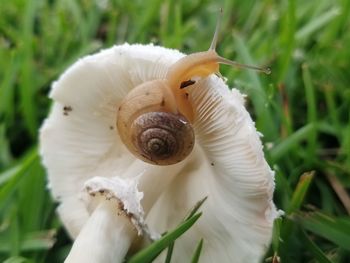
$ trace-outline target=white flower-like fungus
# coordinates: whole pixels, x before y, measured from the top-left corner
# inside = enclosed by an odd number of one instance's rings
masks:
[[[273,221],[278,215],[272,200],[274,185],[274,174],[265,160],[259,135],[249,114],[244,107],[244,98],[237,89],[230,90],[223,80],[213,75],[198,81],[188,89],[195,114],[194,126],[196,139],[193,152],[182,162],[169,166],[156,166],[145,163],[135,158],[121,142],[116,129],[116,109],[125,95],[136,86],[148,80],[164,78],[170,65],[185,55],[177,51],[151,45],[131,45],[125,44],[107,49],[93,55],[82,58],[69,68],[53,85],[50,96],[54,102],[51,112],[41,128],[40,138],[41,146],[40,150],[43,162],[48,171],[49,187],[54,197],[59,203],[58,212],[64,225],[75,242],[66,262],[121,262],[134,239],[145,230],[156,235],[176,226],[196,202],[208,195],[208,199],[202,208],[203,214],[199,221],[176,243],[172,262],[188,262],[199,240],[204,238],[204,246],[200,262],[259,262],[270,243]]]

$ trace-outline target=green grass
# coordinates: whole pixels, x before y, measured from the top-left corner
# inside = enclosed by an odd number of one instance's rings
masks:
[[[247,70],[236,70],[222,65],[221,73],[228,78],[228,82],[248,95],[248,108],[256,122],[257,129],[264,134],[265,151],[269,162],[276,172],[276,186],[275,201],[278,207],[286,212],[285,217],[276,221],[272,245],[266,256],[266,260],[275,260],[279,257],[282,262],[350,262],[350,217],[350,201],[348,193],[350,186],[350,30],[350,0],[327,0],[311,1],[293,0],[271,1],[228,1],[189,0],[109,1],[107,9],[94,3],[103,1],[82,0],[78,1],[62,0],[15,0],[2,1],[0,11],[0,261],[11,262],[61,262],[69,250],[71,243],[55,214],[55,207],[46,188],[46,176],[37,153],[38,128],[48,112],[50,102],[47,97],[50,85],[66,67],[82,56],[117,43],[147,43],[151,42],[190,53],[209,48],[219,7],[224,10],[218,53],[225,57],[250,64],[271,66],[272,74],[268,76]],[[194,253],[194,261],[199,255],[202,242]]]

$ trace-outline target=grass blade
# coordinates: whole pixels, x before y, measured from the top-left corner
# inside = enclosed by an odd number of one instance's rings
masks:
[[[280,234],[282,222],[282,219],[280,218],[276,218],[278,219],[275,219],[273,228],[272,245],[273,250],[275,254],[277,254],[279,249],[280,241]]]
[[[202,250],[203,244],[203,240],[202,238],[196,248],[195,252],[192,258],[191,263],[197,263],[199,262],[199,258]]]
[[[152,261],[156,255],[157,255],[163,250],[167,247],[176,239],[186,232],[200,217],[203,213],[198,213],[178,226],[176,229],[168,233],[152,244],[132,257],[128,262],[129,263],[147,263]]]
[[[286,214],[289,215],[298,211],[304,201],[307,192],[314,176],[314,172],[308,172],[310,173],[305,173],[301,176],[297,186],[294,192],[293,193],[291,201],[288,206],[286,210]],[[289,237],[294,227],[294,222],[287,217],[287,219],[283,223],[281,231],[281,237],[284,239],[290,238]],[[283,242],[281,245],[284,246]]]
[[[277,75],[278,83],[283,83],[285,80],[288,71],[291,65],[292,55],[296,44],[295,37],[296,25],[297,21],[296,16],[296,9],[297,5],[295,0],[288,0],[288,7],[285,13],[282,17],[281,22],[282,20],[281,27],[280,37],[281,47],[283,48],[278,65],[278,71]]]
[[[304,173],[300,178],[299,182],[296,189],[293,194],[290,205],[286,212],[288,213],[286,214],[290,214],[297,211],[301,206],[304,201],[307,192],[309,188],[315,173],[313,172],[307,172],[309,173]]]
[[[207,199],[208,198],[207,196],[197,202],[189,214],[184,220],[184,221],[188,220],[195,215],[195,214]],[[172,255],[173,250],[174,248],[175,242],[173,242],[169,245],[166,258],[165,263],[170,263]]]
[[[29,168],[37,162],[39,161],[37,151],[38,150],[34,149],[25,158],[16,166],[0,174],[0,185],[4,185],[0,188],[0,201],[3,201],[20,181],[23,175]]]
[[[287,138],[273,148],[271,149],[270,154],[271,157],[273,162],[277,162],[280,159],[292,149],[299,143],[302,141],[307,139],[316,129],[317,125],[313,123],[309,123],[295,132]]]
[[[23,47],[21,55],[22,57],[23,63],[21,63],[20,74],[20,87],[19,91],[20,93],[20,101],[21,109],[24,119],[24,121],[31,136],[35,139],[38,126],[37,119],[37,108],[32,106],[34,103],[34,91],[33,83],[35,86],[36,78],[35,80],[36,74],[33,73],[33,69],[35,68],[33,59],[34,53],[34,40],[34,32],[35,16],[37,12],[39,5],[37,1],[27,1],[23,18],[22,25],[22,32],[23,42],[26,43]]]
[[[207,196],[197,202],[190,212],[189,215],[182,221],[184,222],[188,220],[193,217],[202,205],[207,199]],[[165,261],[165,263],[170,263],[173,251],[175,245],[175,241],[172,241],[168,247],[167,253]],[[159,253],[154,256],[154,259],[162,252],[160,251]],[[168,233],[164,233],[163,236],[167,234]]]
[[[329,259],[327,257],[323,252],[308,236],[305,232],[304,230],[301,231],[302,235],[301,236],[304,244],[306,245],[308,249],[314,256],[317,261],[321,263],[331,263],[333,262]]]
[[[257,72],[252,70],[246,70],[245,73],[247,75],[248,79],[251,84],[251,88],[248,93],[254,105],[255,111],[258,117],[257,122],[257,127],[266,134],[271,134],[275,135],[276,133],[273,127],[268,124],[273,122],[272,115],[271,115],[269,107],[266,106],[267,96],[265,90],[262,85],[260,78]],[[238,54],[242,57],[242,62],[251,65],[255,64],[248,48],[247,44],[241,36],[235,31],[233,35],[235,41]]]
[[[350,218],[344,218],[336,217],[329,215],[327,215],[321,212],[303,213],[300,212],[291,218],[306,229],[326,239],[331,241],[342,248],[350,251]]]
[[[308,123],[316,123],[317,121],[317,107],[316,102],[317,100],[316,95],[315,88],[312,82],[312,79],[309,68],[307,64],[303,64],[302,69],[302,73],[305,90],[306,99],[307,105],[307,115]],[[317,133],[315,129],[314,129],[308,138],[308,155],[311,156],[315,156],[315,153],[317,145]]]
[[[18,246],[18,250],[22,252],[36,251],[41,250],[46,250],[51,249],[55,242],[56,229],[51,229],[53,230],[45,230],[37,232],[33,232],[25,234],[22,234],[23,238]],[[8,242],[7,237],[2,237],[4,238],[0,238],[0,253],[8,253],[13,249],[12,245]]]
[[[298,41],[300,41],[306,38],[313,33],[318,30],[322,28],[326,25],[332,20],[336,17],[341,14],[341,13],[338,7],[337,7],[327,11],[323,14],[318,17],[318,18],[311,20],[311,22],[299,30],[298,31],[295,36]]]
[[[12,257],[7,259],[2,263],[26,263],[33,262],[23,257]]]
[[[197,202],[189,214],[184,221],[188,220],[196,214],[199,209],[207,199],[209,197],[207,196]]]
[[[170,263],[171,261],[171,259],[175,243],[176,242],[172,242],[168,247],[167,253],[165,261],[165,263]]]

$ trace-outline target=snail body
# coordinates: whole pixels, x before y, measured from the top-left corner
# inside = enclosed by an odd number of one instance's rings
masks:
[[[193,53],[182,58],[170,66],[164,79],[158,79],[145,82],[131,90],[121,103],[118,109],[117,118],[117,127],[121,139],[130,152],[140,159],[151,164],[162,165],[167,165],[174,164],[181,161],[189,155],[193,148],[195,139],[192,125],[195,118],[190,99],[190,92],[187,87],[195,84],[197,79],[206,77],[214,73],[219,74],[219,63],[226,64],[233,66],[253,69],[269,73],[270,70],[241,64],[224,58],[218,55],[215,50],[217,40],[219,25],[219,20],[218,22],[211,45],[208,51]]]

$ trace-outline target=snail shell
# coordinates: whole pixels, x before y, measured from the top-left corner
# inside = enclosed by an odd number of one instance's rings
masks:
[[[177,163],[183,160],[191,153],[195,141],[193,128],[189,121],[178,109],[175,98],[166,80],[156,80],[154,81],[146,82],[135,88],[124,98],[118,110],[117,122],[117,126],[121,139],[128,149],[132,153],[138,158],[148,163],[160,165],[168,165]]]
[[[138,152],[144,160],[150,162],[160,165],[167,165],[176,163],[182,161],[192,150],[194,143],[194,133],[192,128],[184,116],[180,114],[175,114],[168,112],[148,112],[150,113],[145,113],[135,119],[131,127],[132,134],[130,134],[132,142],[138,149]]]

